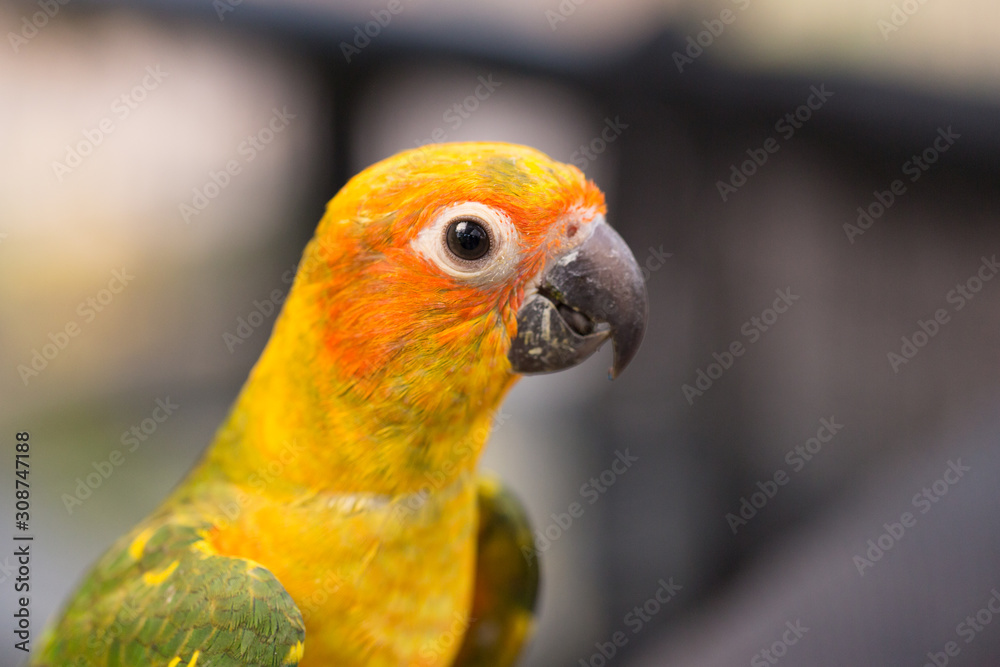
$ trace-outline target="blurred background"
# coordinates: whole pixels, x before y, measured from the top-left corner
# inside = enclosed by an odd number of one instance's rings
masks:
[[[0,516],[12,525],[14,432],[31,432],[32,619],[35,638],[94,558],[157,505],[204,449],[267,339],[276,315],[268,300],[287,291],[298,256],[328,201],[352,173],[400,150],[439,140],[500,140],[528,144],[582,168],[608,194],[610,218],[648,272],[650,326],[640,355],[619,381],[606,382],[609,350],[570,372],[523,379],[505,404],[483,462],[517,489],[542,536],[544,583],[537,632],[523,665],[997,665],[1000,657],[1000,543],[1000,381],[1000,227],[1000,39],[1000,6],[985,0],[796,2],[792,0],[515,0],[468,3],[453,0],[136,2],[7,0],[0,7],[0,435]],[[0,548],[0,610],[8,627],[14,606],[11,548]],[[5,630],[0,666],[23,662]],[[638,459],[621,475],[609,471],[618,454]],[[566,528],[566,509],[576,501],[586,510]]]

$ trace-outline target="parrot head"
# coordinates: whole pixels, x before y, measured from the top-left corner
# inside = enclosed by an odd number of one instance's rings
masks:
[[[303,288],[315,291],[325,353],[342,379],[370,387],[414,389],[425,379],[449,375],[459,387],[477,379],[508,385],[517,374],[557,371],[578,364],[610,339],[615,350],[611,376],[617,376],[634,357],[643,336],[647,309],[644,280],[628,246],[606,222],[603,193],[575,167],[557,162],[535,150],[518,145],[474,142],[433,145],[400,153],[359,173],[331,201],[299,273]]]
[[[605,221],[604,195],[577,168],[554,161],[534,149],[501,143],[451,143],[409,150],[375,164],[353,177],[332,200],[305,252],[281,315],[231,421],[257,441],[266,458],[245,460],[249,468],[276,454],[268,449],[289,437],[365,444],[329,448],[318,463],[315,484],[360,484],[360,469],[386,479],[386,489],[412,488],[461,448],[461,467],[472,465],[486,440],[492,418],[507,391],[522,374],[558,371],[579,364],[608,340],[613,344],[612,378],[621,372],[635,355],[643,335],[647,310],[644,281],[630,249]],[[410,478],[398,471],[408,465]]]

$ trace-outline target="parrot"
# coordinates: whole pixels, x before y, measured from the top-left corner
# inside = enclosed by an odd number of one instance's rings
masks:
[[[194,467],[152,514],[113,544],[94,566],[43,633],[29,663],[34,667],[204,667],[499,666],[514,665],[533,631],[540,570],[530,523],[523,505],[498,478],[477,473],[476,465],[504,396],[522,375],[560,371],[578,364],[611,340],[613,379],[632,361],[643,337],[648,310],[644,277],[629,247],[607,222],[604,195],[580,170],[528,147],[508,143],[464,142],[425,145],[381,160],[352,177],[330,202],[302,256],[270,338],[214,438]]]

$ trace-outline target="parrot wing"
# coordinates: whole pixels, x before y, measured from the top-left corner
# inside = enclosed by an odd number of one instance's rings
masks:
[[[58,625],[47,632],[41,643],[45,648],[32,664],[41,667],[125,667],[136,666],[173,667],[294,667],[302,657],[305,631],[301,611],[271,572],[253,561],[214,554],[204,537],[205,525],[172,517],[146,523],[120,540],[96,566]]]
[[[514,664],[531,634],[539,584],[539,567],[529,520],[524,509],[516,497],[497,480],[491,477],[479,477],[478,482],[478,508],[479,514],[477,560],[473,604],[470,613],[470,624],[453,665],[457,667],[507,667]]]

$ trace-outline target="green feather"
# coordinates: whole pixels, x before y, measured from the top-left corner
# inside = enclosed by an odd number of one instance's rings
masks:
[[[302,650],[293,650],[304,641],[305,630],[302,616],[291,597],[268,570],[244,559],[216,555],[204,548],[199,532],[209,525],[172,516],[154,517],[118,541],[96,565],[55,625],[44,633],[39,650],[30,664],[34,667],[166,667],[179,658],[176,667],[186,667],[198,652],[197,667],[295,667]]]

